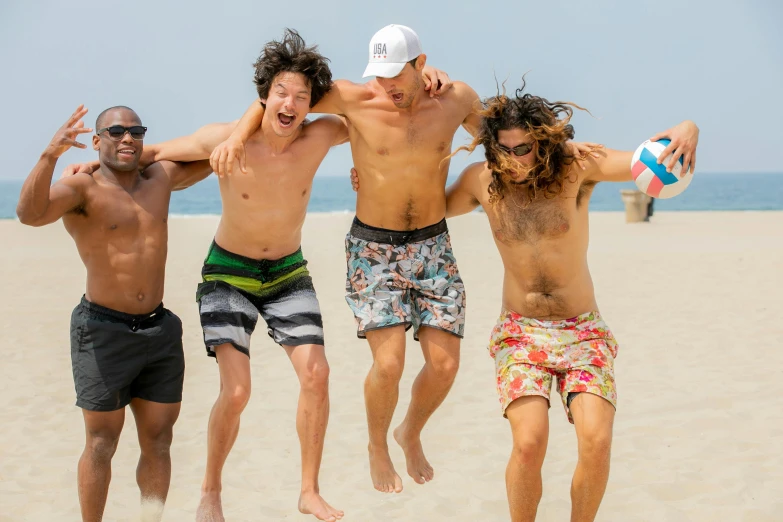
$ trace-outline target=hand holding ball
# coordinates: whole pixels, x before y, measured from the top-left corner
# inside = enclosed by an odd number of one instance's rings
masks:
[[[683,156],[679,157],[671,172],[666,172],[666,166],[672,158],[670,153],[659,165],[657,161],[659,156],[670,143],[669,139],[661,139],[657,141],[647,140],[638,147],[633,156],[631,164],[632,177],[640,191],[654,198],[665,199],[673,197],[683,192],[689,185],[693,176],[691,169],[683,174]]]

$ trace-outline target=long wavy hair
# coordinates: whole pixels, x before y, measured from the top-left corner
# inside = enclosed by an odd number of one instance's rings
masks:
[[[548,198],[555,197],[562,193],[570,166],[576,159],[567,142],[574,137],[574,129],[570,122],[574,109],[587,110],[569,102],[550,102],[544,98],[524,93],[525,81],[523,76],[522,87],[516,90],[514,96],[507,96],[503,86],[503,92],[482,101],[479,112],[481,123],[475,138],[469,145],[458,148],[451,156],[462,150],[473,151],[479,144],[484,147],[487,164],[492,173],[492,179],[488,188],[490,203],[500,202],[510,191],[522,193],[527,204],[541,194]],[[535,159],[531,166],[521,165],[499,147],[498,136],[500,130],[525,129],[535,141],[534,149]]]

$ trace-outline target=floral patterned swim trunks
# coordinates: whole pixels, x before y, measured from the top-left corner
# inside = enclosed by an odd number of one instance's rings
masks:
[[[514,312],[504,310],[490,336],[489,352],[495,361],[498,392],[503,414],[513,401],[524,396],[542,396],[548,400],[553,380],[557,376],[557,385],[569,422],[574,423],[569,409],[570,400],[576,393],[587,392],[602,397],[616,407],[617,395],[614,374],[614,360],[617,355],[618,347],[616,340],[598,312],[590,312],[567,320],[543,321],[524,317]]]
[[[346,299],[356,319],[358,338],[364,338],[367,331],[405,324],[406,330],[413,326],[416,341],[420,326],[436,328],[463,338],[465,318],[465,291],[452,250],[445,220],[425,228],[409,231],[391,231],[366,225],[355,218],[345,242],[347,266]]]

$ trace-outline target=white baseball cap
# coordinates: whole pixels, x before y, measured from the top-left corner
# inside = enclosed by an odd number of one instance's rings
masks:
[[[397,76],[402,70],[406,63],[418,57],[422,52],[422,47],[418,36],[411,28],[401,25],[391,24],[374,33],[369,46],[369,63],[362,77],[375,76],[390,78]]]

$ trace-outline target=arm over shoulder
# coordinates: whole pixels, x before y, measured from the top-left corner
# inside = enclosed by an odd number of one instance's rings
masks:
[[[311,108],[311,112],[317,113],[343,115],[350,109],[352,105],[368,98],[371,94],[365,84],[358,84],[345,80],[335,80],[332,85],[331,88],[317,104]]]
[[[163,160],[176,161],[195,161],[208,159],[215,147],[227,139],[236,126],[237,121],[224,123],[213,123],[205,125],[192,134],[149,146],[153,152],[153,156],[150,162]]]
[[[195,184],[209,176],[212,172],[209,160],[202,160],[186,162],[176,162],[164,160],[151,165],[148,170],[159,170],[166,178],[171,191],[175,191],[182,190]]]
[[[478,162],[470,165],[464,169],[457,180],[447,188],[447,201],[446,218],[453,217],[471,212],[480,204],[479,196],[481,188],[479,176],[485,170],[485,166],[483,162]]]
[[[477,134],[480,123],[480,117],[478,113],[480,109],[480,100],[478,95],[470,86],[463,82],[456,81],[453,87],[454,92],[457,97],[465,115],[462,125],[473,137]]]
[[[336,115],[325,115],[317,118],[311,125],[314,131],[318,132],[328,142],[330,147],[342,144],[348,142],[348,130],[344,118]]]

